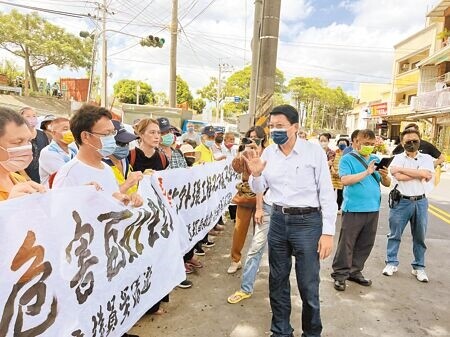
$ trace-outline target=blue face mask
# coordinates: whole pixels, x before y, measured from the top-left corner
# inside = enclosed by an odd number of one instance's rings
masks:
[[[281,145],[285,144],[288,140],[289,138],[287,134],[287,130],[285,129],[272,129],[271,132],[271,137],[275,144],[280,145]]]
[[[113,135],[109,135],[111,136],[106,136],[100,137],[101,142],[102,144],[102,148],[97,150],[102,156],[103,157],[107,157],[113,154],[117,146],[116,143],[115,136]]]
[[[175,139],[175,138],[174,134],[170,133],[160,137],[162,138],[161,143],[161,145],[169,147],[170,146],[174,143]]]
[[[123,146],[125,147],[119,146],[117,146],[113,154],[117,159],[121,160],[127,157],[129,153],[129,146]]]
[[[346,144],[339,144],[338,146],[340,150],[344,150],[347,146]]]
[[[212,148],[214,146],[215,142],[214,140],[205,140],[204,144],[209,148]]]

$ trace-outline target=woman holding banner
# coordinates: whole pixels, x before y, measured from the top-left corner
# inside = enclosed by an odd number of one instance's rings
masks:
[[[31,133],[25,120],[21,115],[8,108],[0,107],[0,201],[2,201],[38,192],[45,192],[45,187],[32,181],[26,181],[26,178],[14,172],[23,170],[29,165],[33,158],[32,147],[30,142],[32,137]]]

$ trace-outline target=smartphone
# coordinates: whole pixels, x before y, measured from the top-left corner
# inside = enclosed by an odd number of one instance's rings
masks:
[[[249,145],[253,143],[255,143],[258,147],[261,143],[262,141],[263,140],[258,138],[252,139],[253,138],[244,137],[242,140],[242,144],[245,145]]]
[[[386,167],[384,168],[388,168],[390,164],[394,158],[394,156],[390,157],[386,157],[381,159],[380,162],[376,163],[375,164],[377,172],[380,168]]]

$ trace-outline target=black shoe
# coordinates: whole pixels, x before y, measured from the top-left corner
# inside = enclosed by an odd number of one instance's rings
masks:
[[[193,284],[192,282],[188,280],[185,280],[181,282],[178,286],[180,288],[185,289],[190,288],[194,285]]]
[[[359,284],[363,286],[370,286],[372,285],[372,281],[369,279],[364,278],[364,276],[360,275],[362,276],[354,277],[350,276],[348,279],[348,280]]]
[[[196,249],[194,250],[194,254],[198,256],[203,256],[205,255],[205,251],[201,248]]]
[[[335,280],[334,283],[334,288],[339,291],[345,291],[346,287],[346,283],[344,279],[344,281]]]

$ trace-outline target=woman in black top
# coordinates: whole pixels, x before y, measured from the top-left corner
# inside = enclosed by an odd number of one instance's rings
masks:
[[[163,152],[160,152],[159,147],[161,136],[159,125],[157,121],[153,119],[147,118],[142,120],[134,126],[135,132],[139,137],[139,147],[134,149],[135,153],[130,152],[129,159],[134,171],[139,171],[143,172],[148,169],[157,171],[166,169],[168,165],[168,161]]]
[[[136,148],[130,151],[128,158],[133,171],[139,171],[143,172],[148,169],[157,171],[166,169],[168,165],[168,161],[164,154],[158,149],[159,147],[161,136],[159,124],[156,120],[148,118],[139,121],[134,127],[135,132],[139,138],[139,147]],[[147,312],[147,314],[161,314],[166,313],[164,309],[160,308],[160,304],[162,301],[167,302],[169,301],[169,295],[167,295],[159,301],[151,308]]]

